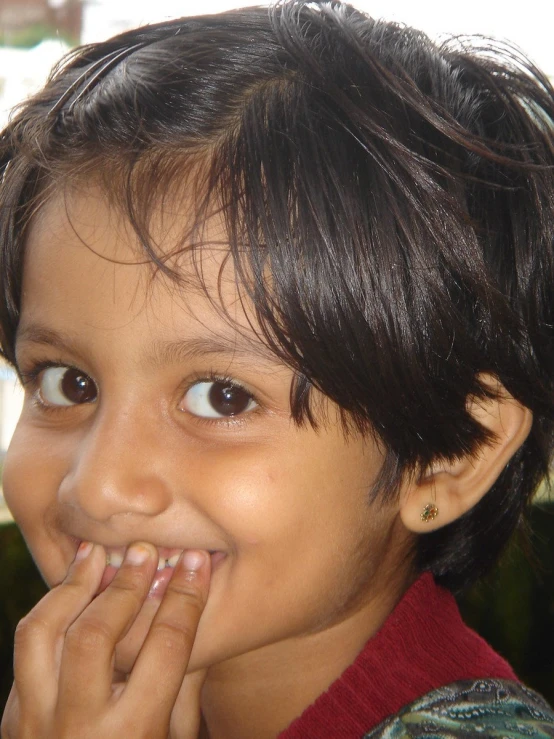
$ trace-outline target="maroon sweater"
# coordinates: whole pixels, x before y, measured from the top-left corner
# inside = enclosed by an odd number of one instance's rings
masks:
[[[279,735],[280,739],[358,739],[386,718],[430,691],[459,680],[481,678],[517,679],[511,667],[478,635],[463,623],[456,602],[450,593],[436,585],[430,573],[424,573],[409,589],[378,632],[366,645],[356,659],[335,682],[284,731]]]

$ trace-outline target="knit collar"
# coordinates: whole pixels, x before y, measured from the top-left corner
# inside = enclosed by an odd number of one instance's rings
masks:
[[[517,679],[510,666],[479,636],[463,623],[454,597],[446,590],[436,585],[431,573],[424,573],[411,586],[375,636],[369,640],[356,659],[336,681],[283,732],[279,735],[279,739],[358,739],[386,718],[426,693],[457,680],[494,677],[508,679]]]

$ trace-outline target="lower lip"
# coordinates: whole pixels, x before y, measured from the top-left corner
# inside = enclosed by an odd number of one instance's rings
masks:
[[[172,576],[174,567],[166,567],[160,570],[157,570],[152,581],[148,595],[148,598],[161,599],[165,593]],[[102,593],[110,584],[114,579],[119,569],[110,565],[106,565],[97,593],[98,594]],[[210,555],[211,559],[211,573],[213,574],[220,564],[225,560],[226,556],[224,552],[217,551]]]

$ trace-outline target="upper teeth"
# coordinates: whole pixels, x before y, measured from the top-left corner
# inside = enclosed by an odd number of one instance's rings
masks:
[[[117,552],[112,552],[106,554],[106,564],[116,568],[118,568],[123,564],[124,554]],[[180,554],[176,554],[169,558],[165,558],[160,556],[158,561],[157,570],[161,570],[167,567],[175,567],[179,559]]]
[[[123,554],[115,552],[111,553],[107,553],[106,558],[106,565],[110,565],[114,567],[119,568],[123,561]]]

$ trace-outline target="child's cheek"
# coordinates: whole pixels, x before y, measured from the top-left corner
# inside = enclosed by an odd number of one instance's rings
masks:
[[[3,490],[6,501],[16,521],[22,526],[37,513],[48,497],[43,485],[44,474],[41,470],[32,451],[33,443],[32,436],[24,432],[21,422],[16,429],[4,461],[3,474]]]
[[[280,469],[270,449],[251,449],[217,454],[217,460],[206,460],[206,469],[210,471],[208,478],[210,484],[200,483],[204,491],[202,498],[207,514],[212,518],[235,540],[236,544],[247,544],[254,545],[263,541],[275,528],[289,527],[295,516],[294,492],[291,488],[291,480],[286,471]]]
[[[28,427],[22,419],[16,429],[4,461],[3,474],[3,493],[8,506],[23,535],[37,565],[48,584],[53,585],[65,576],[67,562],[71,561],[74,553],[69,542],[60,539],[56,516],[57,504],[57,490],[62,474],[63,463],[56,456],[53,449],[46,443],[39,430]],[[64,546],[68,552],[63,551]]]
[[[331,449],[313,434],[297,431],[292,433],[287,423],[285,433],[278,433],[246,443],[224,444],[207,448],[195,458],[195,467],[188,470],[194,474],[199,505],[210,505],[208,513],[225,529],[243,542],[262,542],[267,536],[274,537],[278,530],[287,531],[313,515],[313,506],[321,502],[324,487],[334,487],[337,470],[337,460],[340,456],[335,447]],[[309,441],[303,438],[304,434],[309,437]]]

